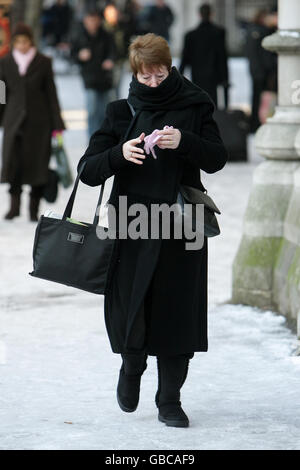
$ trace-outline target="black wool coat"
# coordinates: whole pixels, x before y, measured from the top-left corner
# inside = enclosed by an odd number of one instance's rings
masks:
[[[112,349],[114,353],[137,352],[145,348],[149,355],[191,353],[197,351],[207,351],[207,237],[201,250],[185,250],[185,239],[117,239],[118,253],[111,267],[111,278],[105,297],[105,321]],[[142,127],[137,124],[125,140],[124,137],[132,119],[132,115],[126,100],[119,100],[108,105],[106,118],[100,130],[91,137],[89,147],[79,162],[78,168],[84,160],[86,164],[80,180],[89,186],[98,186],[113,174],[115,176],[109,202],[117,207],[117,195],[128,195],[128,205],[135,202],[152,203],[176,203],[179,182],[203,189],[200,179],[200,169],[210,173],[220,170],[227,162],[227,153],[220,136],[218,128],[212,117],[213,107],[210,100],[196,106],[193,119],[187,123],[181,116],[181,112],[165,111],[161,113],[143,112],[142,126],[147,134],[150,130],[146,123],[153,125],[153,116],[158,129],[167,124],[180,129],[183,137],[177,150],[157,150],[158,159],[154,160],[151,156],[146,157],[143,165],[137,165],[126,160],[122,153],[122,146],[125,141],[140,135]]]
[[[217,88],[218,84],[224,83],[228,82],[228,59],[226,47],[226,36],[225,29],[210,22],[203,21],[196,29],[189,32],[185,35],[181,62],[179,70],[182,74],[186,66],[191,66],[192,81],[207,92],[217,104]]]
[[[251,76],[254,81],[260,81],[264,90],[268,90],[277,92],[277,67],[278,57],[276,53],[265,50],[261,44],[263,39],[274,32],[274,31],[260,24],[251,24],[247,29],[245,53],[249,60],[249,68]]]
[[[0,60],[0,79],[6,83],[6,105],[0,105],[0,123],[4,129],[2,159],[1,183],[13,183],[15,172],[20,163],[22,167],[22,184],[41,185],[47,183],[48,173],[48,166],[51,154],[51,134],[53,130],[66,129],[61,117],[59,104],[53,74],[51,59],[38,52],[27,69],[27,74],[23,76],[19,75],[18,67],[11,52]],[[19,132],[23,134],[22,145],[22,154],[15,152],[16,137]]]
[[[102,27],[100,27],[96,35],[92,36],[90,35],[83,25],[79,25],[77,30],[74,34],[72,40],[72,46],[71,53],[74,61],[80,66],[80,70],[84,84],[86,89],[96,89],[100,91],[106,91],[112,88],[113,84],[113,70],[104,70],[101,65],[105,60],[109,59],[115,61],[116,49],[113,35],[108,32]],[[87,61],[81,61],[78,56],[81,49],[89,49],[91,52],[91,59]]]

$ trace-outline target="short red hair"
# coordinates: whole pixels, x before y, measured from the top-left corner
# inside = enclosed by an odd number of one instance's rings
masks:
[[[168,42],[162,37],[149,32],[148,34],[138,36],[134,39],[129,48],[129,59],[131,68],[134,75],[143,71],[143,66],[151,70],[153,67],[165,65],[170,73],[172,66],[172,58]]]

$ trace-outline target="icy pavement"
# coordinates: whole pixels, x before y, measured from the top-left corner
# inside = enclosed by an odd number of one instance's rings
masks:
[[[1,211],[0,218],[0,329],[0,449],[170,449],[300,449],[300,427],[299,406],[300,384],[300,358],[293,356],[297,344],[295,335],[287,328],[283,317],[248,307],[224,304],[231,296],[231,266],[241,235],[242,221],[251,185],[253,171],[260,159],[255,153],[250,139],[251,158],[249,163],[229,164],[221,172],[214,175],[203,175],[203,180],[223,214],[219,217],[222,235],[209,241],[209,353],[196,353],[190,364],[190,371],[182,392],[183,406],[190,419],[190,429],[169,428],[157,421],[157,411],[154,403],[157,381],[155,357],[150,357],[142,382],[140,405],[135,413],[127,414],[119,410],[115,394],[121,357],[111,352],[105,328],[103,314],[103,297],[33,278],[28,275],[32,268],[32,248],[35,224],[27,221],[28,189],[25,185],[20,217],[11,223],[1,220],[8,203],[7,185],[0,185]],[[66,145],[74,171],[86,145],[84,130],[80,126],[83,99],[78,78],[74,76],[58,78],[60,94],[65,109],[79,111],[70,117],[73,130],[66,133]],[[99,188],[90,188],[81,184],[74,216],[83,220],[92,221]],[[71,191],[61,189],[58,202],[52,206],[43,202],[41,211],[51,208],[61,214]],[[106,186],[107,195],[111,181]]]
[[[115,395],[120,360],[118,355],[111,353],[104,327],[102,311],[102,299],[92,295],[70,292],[60,296],[54,289],[45,296],[38,290],[35,296],[17,297],[2,309],[2,325],[1,340],[5,342],[7,353],[6,364],[1,365],[0,449],[147,449],[152,450],[167,449],[300,449],[299,393],[300,389],[300,358],[291,356],[296,338],[284,327],[284,319],[269,312],[260,312],[248,307],[226,305],[213,308],[210,312],[209,328],[210,332],[209,353],[197,353],[191,362],[187,381],[182,390],[183,407],[190,418],[190,429],[168,428],[157,420],[157,411],[154,403],[157,381],[155,358],[150,356],[142,382],[140,403],[136,413],[126,414],[119,409]]]

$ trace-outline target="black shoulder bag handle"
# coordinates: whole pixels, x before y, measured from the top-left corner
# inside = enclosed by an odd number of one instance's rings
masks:
[[[93,224],[86,224],[70,220],[77,191],[80,178],[87,163],[85,159],[79,168],[72,192],[63,215],[62,220],[49,217],[41,216],[35,232],[33,251],[33,270],[30,274],[31,276],[73,287],[93,293],[105,295],[109,289],[116,251],[116,238],[107,236],[103,238],[99,235],[110,231],[104,227],[96,227],[99,223],[99,217],[97,210],[102,201],[105,183],[102,184]],[[125,139],[130,131],[134,122],[134,118],[128,129]]]
[[[86,161],[84,161],[81,165],[71,194],[63,215],[63,220],[66,220],[67,218],[71,218],[73,208],[76,195],[80,178],[81,175],[86,165]],[[101,185],[101,189],[98,201],[94,218],[93,225],[98,225],[99,221],[99,214],[97,214],[97,208],[101,205],[104,191],[105,183],[105,182]]]

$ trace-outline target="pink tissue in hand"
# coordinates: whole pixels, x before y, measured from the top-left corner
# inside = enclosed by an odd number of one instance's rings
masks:
[[[144,146],[145,151],[148,156],[151,153],[154,158],[157,159],[157,157],[154,150],[154,146],[155,146],[162,136],[157,134],[160,132],[158,129],[156,129],[149,135],[144,138],[145,145]],[[173,129],[173,126],[165,126],[163,130],[172,129]]]

